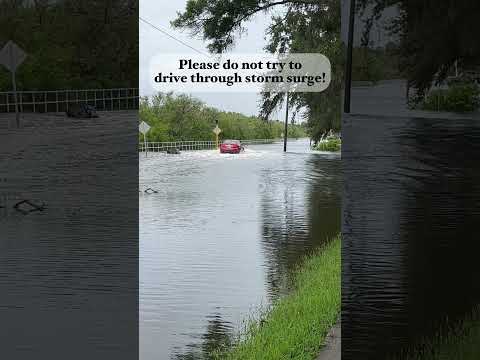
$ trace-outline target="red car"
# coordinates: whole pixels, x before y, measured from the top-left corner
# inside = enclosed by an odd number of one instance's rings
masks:
[[[244,148],[239,140],[226,140],[221,143],[220,148],[220,153],[230,153],[237,154],[244,150]]]

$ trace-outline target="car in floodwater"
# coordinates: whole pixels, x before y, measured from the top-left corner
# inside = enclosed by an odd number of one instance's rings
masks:
[[[237,154],[244,150],[243,146],[239,140],[224,140],[220,145],[220,153],[228,153]]]

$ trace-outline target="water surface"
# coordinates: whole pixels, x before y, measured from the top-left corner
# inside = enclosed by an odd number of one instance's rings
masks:
[[[345,117],[342,129],[343,137],[344,199],[342,233],[342,360],[385,360],[423,342],[445,328],[447,318],[452,322],[465,316],[480,301],[478,224],[480,220],[480,122],[465,116],[450,118],[424,118],[384,116],[353,115]]]
[[[341,171],[340,154],[310,152],[307,139],[289,142],[289,153],[283,154],[283,143],[250,146],[240,155],[220,154],[216,151],[183,152],[179,155],[156,154],[142,155],[140,161],[140,298],[140,356],[142,360],[199,358],[217,345],[226,342],[231,334],[236,331],[246,317],[261,306],[265,306],[288,289],[288,274],[304,255],[339,232],[340,226],[340,211]],[[142,192],[150,187],[158,192],[149,195]]]
[[[7,128],[15,119],[14,114],[0,114],[0,243],[0,317],[5,325],[0,330],[3,359],[132,359],[138,355],[138,184],[136,176],[138,169],[137,133],[138,111],[117,111],[109,113],[103,111],[97,119],[72,119],[60,114],[22,114],[22,128]],[[25,213],[16,210],[15,205],[24,199],[43,206],[44,210]],[[31,210],[32,206],[24,206],[25,211]]]

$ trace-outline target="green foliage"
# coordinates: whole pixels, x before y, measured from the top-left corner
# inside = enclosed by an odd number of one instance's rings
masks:
[[[430,92],[425,98],[420,107],[425,110],[436,111],[459,112],[471,112],[477,110],[480,105],[480,89],[478,85],[474,84],[455,84],[446,89],[437,89]]]
[[[231,48],[234,44],[236,35],[240,34],[244,30],[243,24],[249,20],[255,15],[260,12],[265,12],[275,7],[284,6],[294,12],[293,16],[300,17],[303,10],[304,24],[308,26],[308,20],[314,20],[312,13],[319,15],[318,10],[334,7],[339,14],[338,0],[320,0],[313,2],[310,0],[289,0],[285,1],[267,0],[188,0],[185,8],[172,23],[173,26],[179,28],[188,28],[194,36],[202,33],[204,41],[208,42],[208,48],[213,53],[220,53]],[[324,27],[315,30],[318,37]],[[328,20],[326,15],[321,17],[323,21]],[[301,34],[301,28],[297,33],[297,35]]]
[[[399,70],[399,63],[398,54],[396,54],[395,50],[371,49],[367,47],[359,47],[353,49],[352,79],[355,81],[371,81],[375,83],[381,80],[394,79],[402,78]]]
[[[155,142],[196,140],[203,141],[215,140],[215,136],[212,131],[218,119],[218,126],[223,130],[220,134],[220,139],[269,139],[280,138],[284,128],[284,123],[277,121],[265,121],[257,117],[249,116],[237,113],[220,111],[207,106],[200,101],[188,95],[179,95],[159,93],[151,98],[142,98],[140,102],[139,116],[141,121],[146,121],[152,128],[147,134],[148,141]],[[289,137],[296,138],[307,136],[302,125],[289,125]]]
[[[341,259],[341,240],[339,235],[323,248],[306,259],[299,268],[294,278],[295,288],[292,293],[281,299],[274,304],[271,310],[261,315],[259,319],[251,321],[247,326],[241,341],[229,351],[212,356],[214,359],[241,360],[276,360],[281,359],[312,360],[316,358],[329,330],[336,323],[340,311],[341,299],[340,293]]]
[[[480,10],[480,2],[468,0],[419,1],[397,0],[357,0],[360,9],[373,8],[371,18],[379,19],[384,9],[395,4],[399,10],[399,16],[388,25],[390,31],[399,36],[400,40],[400,63],[402,72],[406,75],[410,85],[423,95],[431,86],[435,82],[444,80],[455,61],[459,61],[466,68],[477,65],[480,57],[480,43],[476,36],[472,36],[472,29],[478,28],[478,14]]]
[[[336,152],[341,150],[341,139],[339,138],[335,138],[331,137],[333,138],[327,138],[326,140],[318,142],[313,148],[314,150],[325,151]]]
[[[17,72],[17,83],[19,90],[45,90],[125,87],[138,87],[138,2],[133,0],[83,1],[79,0],[39,1],[16,0],[0,2],[0,29],[0,46],[4,45],[8,40],[12,40],[27,52],[28,56]],[[7,91],[11,90],[10,73],[1,66],[0,75],[0,90]]]

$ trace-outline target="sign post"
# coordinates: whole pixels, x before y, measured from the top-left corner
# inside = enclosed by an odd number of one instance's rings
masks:
[[[11,73],[12,75],[12,80],[14,96],[15,107],[16,119],[17,128],[21,127],[20,126],[19,112],[18,105],[18,98],[17,91],[16,80],[15,71]]]
[[[0,63],[6,67],[10,71],[12,75],[12,82],[14,98],[15,106],[16,119],[16,123],[18,128],[20,127],[20,121],[18,104],[18,100],[16,78],[16,71],[19,65],[21,65],[27,56],[27,54],[17,45],[12,41],[8,41],[6,45],[2,49],[0,52]]]
[[[216,138],[216,147],[218,150],[219,144],[219,134],[221,133],[221,129],[220,129],[217,124],[216,126],[213,130],[214,134],[215,132]]]
[[[146,134],[150,129],[151,128],[146,122],[142,121],[139,126],[139,130],[143,135],[144,143],[144,147],[145,155],[147,158],[148,152],[146,138]]]
[[[287,150],[287,146],[288,130],[288,119],[289,101],[289,94],[290,93],[286,92],[286,112],[285,116],[284,133],[284,152],[288,151]]]

